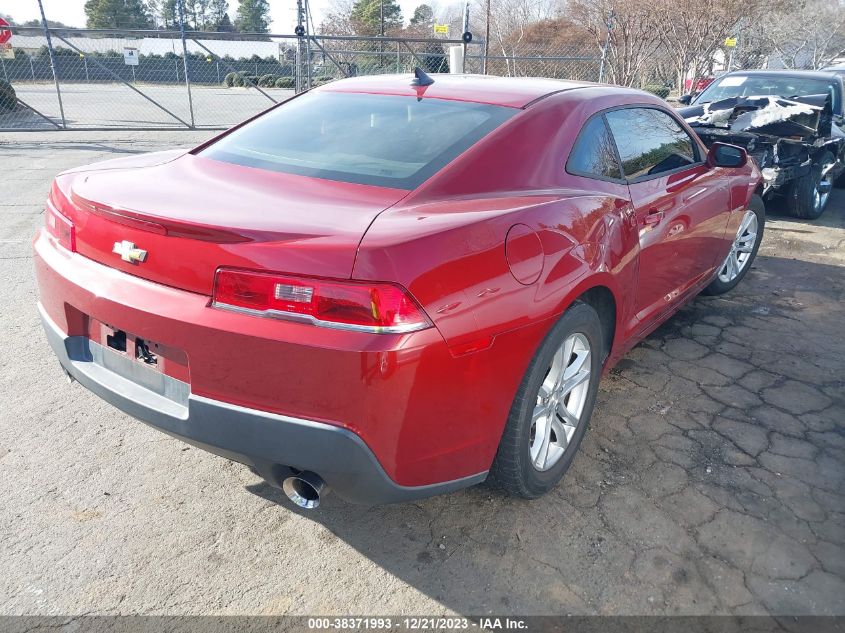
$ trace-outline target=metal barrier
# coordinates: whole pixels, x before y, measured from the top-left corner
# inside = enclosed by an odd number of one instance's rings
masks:
[[[411,72],[416,65],[429,72],[449,72],[449,46],[462,46],[465,72],[541,76],[589,80],[598,79],[600,58],[579,51],[555,55],[516,51],[512,54],[484,56],[483,44],[450,39],[311,35],[300,37],[293,35],[208,32],[185,32],[160,30],[119,30],[25,27],[14,26],[12,30],[13,58],[0,56],[0,78],[13,86],[18,103],[12,109],[4,108],[4,95],[0,90],[0,130],[93,129],[225,129],[303,90],[340,78],[362,75]]]

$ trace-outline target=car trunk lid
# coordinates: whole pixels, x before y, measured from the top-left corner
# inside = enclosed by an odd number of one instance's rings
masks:
[[[339,278],[350,277],[359,242],[376,215],[405,196],[406,191],[311,178],[234,165],[188,154],[170,162],[149,166],[83,171],[66,175],[62,187],[74,206],[77,251],[84,256],[142,278],[199,293],[211,294],[216,269],[222,266]],[[145,251],[144,261],[126,261],[121,255],[130,247]]]

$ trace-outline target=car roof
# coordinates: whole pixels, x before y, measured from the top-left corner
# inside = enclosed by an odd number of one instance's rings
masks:
[[[730,75],[755,76],[787,76],[802,77],[810,79],[829,80],[838,78],[837,73],[826,71],[818,71],[783,69],[762,69],[758,70],[743,70],[733,71],[717,78],[719,78]]]
[[[411,96],[463,101],[518,108],[523,108],[548,95],[566,91],[579,91],[584,88],[599,87],[616,92],[642,96],[641,92],[636,90],[593,83],[541,78],[515,77],[505,77],[464,74],[430,74],[435,83],[424,87],[411,85],[413,74],[392,74],[357,77],[335,81],[316,89],[321,91]]]

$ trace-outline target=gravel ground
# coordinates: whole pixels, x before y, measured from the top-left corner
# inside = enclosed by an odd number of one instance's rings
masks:
[[[721,298],[698,298],[631,352],[603,383],[591,429],[562,486],[534,503],[509,498],[484,486],[412,504],[371,508],[351,506],[330,495],[319,510],[303,514],[241,466],[196,450],[130,419],[76,385],[67,385],[44,339],[37,316],[30,241],[41,219],[50,178],[64,168],[122,154],[195,144],[202,133],[0,134],[0,155],[5,176],[0,187],[0,300],[3,307],[0,346],[0,614],[408,614],[487,614],[845,614],[845,297],[845,192],[838,190],[821,222],[807,223],[772,214],[755,267],[735,292]]]

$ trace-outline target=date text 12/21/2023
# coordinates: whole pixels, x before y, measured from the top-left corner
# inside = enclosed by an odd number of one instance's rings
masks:
[[[392,630],[396,629],[413,631],[417,630],[428,631],[444,631],[476,629],[493,631],[498,630],[526,630],[528,626],[526,620],[521,618],[501,617],[491,617],[479,618],[477,621],[461,617],[404,617],[399,620],[387,617],[317,617],[308,619],[308,629],[317,631],[324,630]]]

